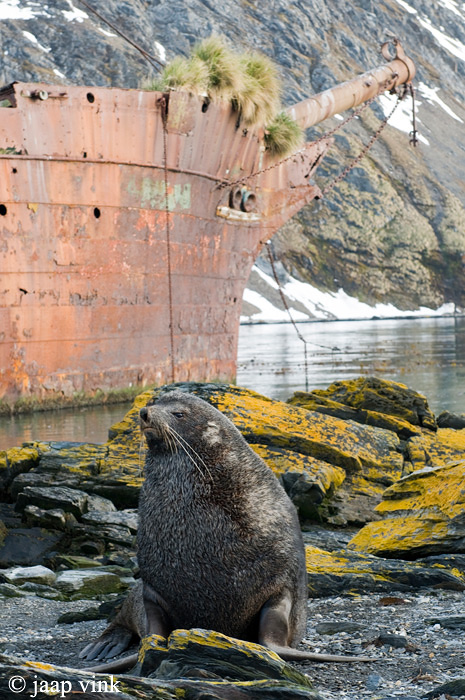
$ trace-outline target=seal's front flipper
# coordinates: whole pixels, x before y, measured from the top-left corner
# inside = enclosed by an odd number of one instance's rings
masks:
[[[144,582],[142,592],[143,605],[145,610],[147,629],[147,635],[155,634],[167,638],[173,629],[168,612],[168,605],[158,593],[148,584]]]
[[[80,658],[88,660],[95,660],[111,658],[116,656],[127,649],[136,638],[131,630],[125,627],[118,625],[114,626],[110,625],[99,638],[91,642],[83,648],[79,655]]]

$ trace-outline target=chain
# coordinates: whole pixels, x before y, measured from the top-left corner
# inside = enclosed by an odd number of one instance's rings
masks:
[[[161,110],[161,115],[163,127],[163,157],[164,179],[165,201],[166,224],[165,225],[166,236],[167,256],[168,288],[169,311],[170,345],[171,367],[171,382],[175,382],[174,334],[173,319],[172,284],[171,254],[170,237],[170,222],[168,173],[167,156],[167,102],[166,97],[159,98],[159,103]]]
[[[314,146],[326,140],[335,134],[347,124],[366,110],[384,91],[384,84],[380,89],[378,93],[364,103],[345,119],[330,130],[326,132],[314,141],[306,143],[302,148],[286,157],[260,170],[256,171],[251,174],[238,179],[234,181],[223,181],[216,186],[216,189],[223,189],[229,187],[233,187],[246,182],[277,167],[303,153],[309,148]]]
[[[268,256],[273,274],[283,305],[287,312],[290,320],[295,330],[297,335],[304,345],[304,357],[305,379],[305,389],[308,393],[309,388],[308,375],[307,341],[301,334],[294,320],[284,295],[276,270],[272,253],[271,245],[271,241],[266,241],[266,247]]]
[[[333,189],[336,185],[346,177],[349,173],[360,161],[372,147],[386,126],[389,120],[396,110],[404,96],[405,91],[397,96],[396,102],[394,106],[387,116],[384,119],[377,130],[356,158],[330,183],[323,189],[319,198],[320,199]]]
[[[413,85],[409,82],[408,88],[411,96],[412,102],[412,130],[409,135],[411,137],[409,142],[412,146],[416,147],[418,143],[416,124],[415,105],[415,94]]]

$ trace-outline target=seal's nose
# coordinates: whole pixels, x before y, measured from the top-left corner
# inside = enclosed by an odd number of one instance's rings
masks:
[[[140,419],[145,422],[147,421],[148,415],[148,409],[147,407],[143,407],[140,411]]]

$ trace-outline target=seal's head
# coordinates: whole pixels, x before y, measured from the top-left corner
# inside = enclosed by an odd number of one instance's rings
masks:
[[[164,394],[152,404],[140,410],[140,422],[141,430],[147,441],[149,452],[157,456],[182,452],[198,465],[200,459],[203,464],[219,461],[232,441],[243,439],[240,433],[222,413],[205,401],[194,395],[175,390]]]

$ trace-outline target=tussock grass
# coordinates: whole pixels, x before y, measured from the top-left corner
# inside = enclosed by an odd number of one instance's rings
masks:
[[[299,125],[285,112],[279,112],[271,122],[267,124],[265,134],[265,144],[271,155],[282,156],[298,150],[303,144],[303,132]]]
[[[286,155],[300,146],[303,142],[302,129],[285,113],[281,111],[281,83],[276,65],[266,56],[257,52],[245,52],[240,54],[230,48],[222,37],[213,35],[194,46],[190,58],[177,57],[166,66],[160,78],[145,88],[157,90],[177,89],[204,96],[213,101],[227,100],[231,102],[246,126],[265,128],[265,146],[270,154],[277,157]]]

